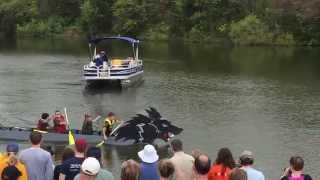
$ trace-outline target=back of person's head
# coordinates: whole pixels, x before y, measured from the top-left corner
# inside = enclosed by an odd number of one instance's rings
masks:
[[[41,115],[41,119],[47,119],[49,116],[49,114],[47,113],[42,113]]]
[[[242,169],[239,168],[235,168],[230,172],[229,176],[229,180],[247,180],[247,176],[246,172]]]
[[[80,153],[84,153],[87,147],[87,142],[85,138],[80,138],[76,139],[75,143],[75,147],[76,151]]]
[[[42,134],[41,133],[36,131],[33,131],[31,132],[29,137],[32,144],[35,145],[39,145],[41,143],[42,139]]]
[[[172,176],[174,173],[175,169],[173,164],[170,160],[166,159],[165,160],[161,160],[159,163],[158,168],[159,168],[160,176],[164,178],[168,178],[172,177]]]
[[[135,161],[130,159],[131,160],[124,161],[121,166],[121,180],[139,180],[140,170],[139,164]]]
[[[10,143],[8,144],[6,149],[7,153],[17,154],[19,150],[19,145],[16,143]]]
[[[215,162],[217,164],[221,164],[232,169],[235,167],[235,162],[231,152],[228,148],[221,148],[218,153],[217,156],[217,158]]]
[[[89,147],[86,152],[86,157],[92,157],[96,158],[101,164],[101,154],[102,156],[101,151],[101,149],[97,147],[93,146],[91,147]]]
[[[62,162],[63,162],[70,158],[75,156],[75,153],[73,149],[69,147],[67,147],[63,150],[62,157]]]
[[[290,165],[293,170],[298,171],[302,171],[304,166],[304,159],[303,161],[302,157],[298,156],[294,156],[290,158]]]
[[[183,145],[182,141],[178,139],[175,139],[171,141],[171,145],[174,152],[178,152],[183,150]]]
[[[54,150],[53,152],[52,146],[44,146],[43,149],[48,152],[49,152],[52,157],[54,154]]]
[[[254,161],[253,153],[251,151],[245,150],[240,156],[239,160],[241,165],[244,166],[249,166],[253,165]]]
[[[209,171],[211,166],[211,162],[209,158],[207,158],[209,157],[203,154],[199,155],[196,159],[195,157],[194,168],[197,174],[202,175],[206,175]]]

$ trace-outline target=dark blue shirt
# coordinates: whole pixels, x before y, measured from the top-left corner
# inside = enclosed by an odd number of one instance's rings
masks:
[[[65,180],[73,180],[76,175],[80,172],[81,165],[84,160],[84,158],[74,157],[72,157],[63,162],[62,166],[61,167],[61,173],[65,175]]]
[[[140,180],[159,180],[160,178],[158,172],[158,167],[157,162],[153,163],[148,163],[142,162],[140,166]]]

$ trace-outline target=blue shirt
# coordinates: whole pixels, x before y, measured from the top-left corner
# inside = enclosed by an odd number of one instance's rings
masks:
[[[158,172],[158,167],[157,162],[153,163],[148,163],[142,162],[140,165],[140,180],[159,180],[160,178]]]
[[[254,169],[255,168],[249,167],[245,167],[244,170],[246,171],[248,178],[248,180],[265,180],[265,178],[262,172],[259,171]]]
[[[53,163],[51,157],[51,155],[46,151],[40,148],[36,148],[32,147],[21,151],[20,156],[21,157],[19,157],[22,163],[24,163],[26,167],[29,180],[52,180],[53,176]]]
[[[72,157],[63,162],[61,169],[62,169],[61,173],[65,175],[65,180],[73,180],[76,175],[80,172],[82,162],[84,161],[84,158],[74,157]]]

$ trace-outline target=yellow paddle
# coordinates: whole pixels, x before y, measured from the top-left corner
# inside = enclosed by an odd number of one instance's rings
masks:
[[[67,114],[67,110],[65,106],[64,110],[67,123],[69,131],[68,132],[68,139],[69,145],[74,145],[75,144],[75,140],[70,128],[70,125],[69,120]]]

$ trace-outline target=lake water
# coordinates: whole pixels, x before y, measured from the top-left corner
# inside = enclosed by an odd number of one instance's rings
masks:
[[[315,180],[320,178],[320,114],[320,48],[289,47],[232,47],[219,44],[213,45],[194,45],[179,43],[158,43],[144,42],[141,47],[140,53],[145,65],[145,71],[144,82],[138,86],[122,90],[102,90],[98,91],[86,90],[81,78],[82,65],[88,62],[88,49],[85,41],[75,40],[19,40],[14,43],[0,41],[0,124],[7,126],[34,126],[41,113],[46,112],[52,113],[57,109],[63,110],[63,106],[68,108],[73,128],[80,128],[84,112],[105,115],[111,110],[126,120],[150,106],[157,108],[165,118],[185,129],[179,137],[183,140],[186,153],[194,149],[200,149],[214,159],[219,148],[230,147],[236,159],[244,149],[252,150],[255,155],[255,167],[263,171],[268,179],[275,180],[281,175],[283,168],[287,166],[290,156],[297,154],[305,158],[305,172],[311,174]],[[107,162],[107,168],[113,171],[115,175],[119,175],[121,161],[128,158],[136,158],[136,151],[140,148],[128,149],[111,149],[106,147],[105,157]],[[128,53],[112,46],[110,53]],[[6,145],[2,144],[1,148],[2,152]],[[122,48],[126,46],[116,45]]]

